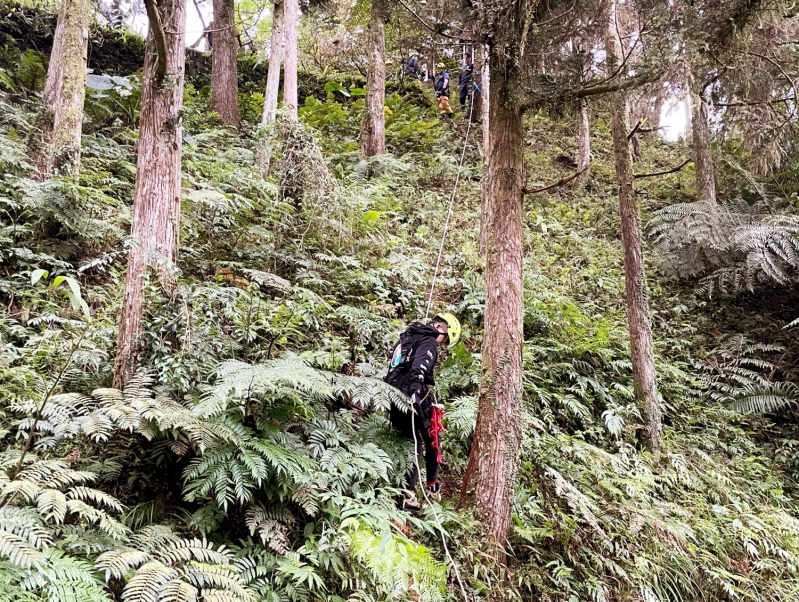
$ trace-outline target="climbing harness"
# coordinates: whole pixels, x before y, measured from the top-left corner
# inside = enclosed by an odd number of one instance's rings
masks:
[[[427,320],[431,311],[434,290],[443,254],[443,250],[448,232],[448,228],[452,213],[454,202],[458,187],[465,159],[465,155],[468,144],[471,127],[474,104],[474,100],[472,97],[467,123],[467,129],[454,186],[450,197],[448,209],[441,240],[431,285],[424,319]]]

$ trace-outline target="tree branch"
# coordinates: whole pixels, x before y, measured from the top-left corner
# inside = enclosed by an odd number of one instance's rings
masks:
[[[399,0],[400,4],[425,28],[436,35],[440,35],[444,37],[460,41],[472,41],[471,38],[466,38],[463,36],[455,36],[438,31],[430,25],[409,6],[403,0]]]
[[[663,73],[659,70],[650,70],[616,83],[604,85],[597,85],[572,91],[565,94],[565,96],[571,96],[575,98],[581,98],[613,92],[626,90],[646,84],[657,79]]]
[[[693,161],[692,159],[686,159],[683,163],[676,167],[669,170],[651,173],[643,174],[634,174],[633,178],[638,179],[658,176],[665,175],[677,172],[684,168],[685,166]]]
[[[192,0],[201,23],[203,31],[202,33],[195,43],[190,46],[191,49],[196,49],[197,47],[206,36],[206,31],[207,27],[204,20],[200,7],[197,0]]]
[[[639,132],[642,124],[642,120],[639,119],[635,126],[634,127],[629,133],[627,136],[627,140],[631,140],[634,135],[638,132]]]
[[[144,0],[150,28],[152,31],[157,53],[156,71],[155,72],[158,85],[162,83],[167,71],[167,44],[164,30],[155,0]]]
[[[761,101],[742,101],[726,103],[713,101],[714,106],[719,107],[739,107],[746,106],[769,105],[783,103],[791,101],[797,101],[796,97],[787,97],[778,99]]]
[[[539,193],[547,191],[554,188],[562,186],[570,182],[587,171],[589,167],[587,167],[569,176],[562,178],[558,181],[550,185],[530,190],[525,188],[521,191],[523,195],[530,195]]]
[[[790,85],[793,91],[794,97],[798,96],[797,87],[793,80],[786,72],[782,66],[775,60],[765,55],[758,53],[750,51],[737,51],[733,50],[733,52],[736,52],[760,58],[770,63],[777,68],[786,79]]]

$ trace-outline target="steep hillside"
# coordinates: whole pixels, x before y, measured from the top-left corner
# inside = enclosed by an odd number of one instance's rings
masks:
[[[468,594],[476,599],[569,601],[792,600],[799,594],[799,504],[796,499],[795,330],[782,328],[799,315],[788,287],[711,297],[696,290],[696,279],[679,279],[650,243],[646,252],[665,434],[660,460],[640,450],[634,434],[641,417],[633,401],[615,184],[607,119],[598,102],[592,135],[591,181],[585,189],[558,186],[525,199],[524,416],[509,562],[499,569],[489,556],[468,504],[456,509],[475,422],[485,299],[479,243],[481,174],[480,128],[471,129],[432,308],[455,312],[464,325],[464,340],[443,357],[436,393],[447,405],[442,500],[412,516],[395,509],[399,487],[413,460],[408,445],[390,429],[384,410],[403,399],[376,377],[386,368],[386,349],[407,323],[423,316],[467,125],[462,115],[441,121],[428,88],[388,94],[387,155],[365,161],[357,151],[363,105],[358,82],[307,77],[299,125],[279,120],[274,132],[259,132],[262,66],[241,71],[242,130],[223,129],[211,112],[201,76],[185,92],[180,260],[170,283],[148,280],[139,376],[123,391],[111,390],[136,168],[138,80],[124,77],[86,99],[81,179],[37,179],[28,145],[36,133],[38,56],[9,41],[4,50],[0,140],[0,298],[0,410],[0,600],[185,600],[196,585],[205,600],[460,600],[461,586],[441,543],[443,537]],[[526,119],[528,188],[543,187],[573,173],[574,116],[541,111]],[[690,166],[680,172],[638,180],[644,224],[658,209],[694,198]],[[667,170],[685,159],[685,144],[643,140],[638,175]],[[745,177],[731,168],[722,179],[724,195],[751,194]],[[0,18],[5,34],[40,17]],[[268,174],[259,150],[264,134],[271,140]],[[796,198],[790,181],[783,196],[786,207]],[[104,44],[91,54],[102,71]],[[155,597],[167,581],[171,597]]]

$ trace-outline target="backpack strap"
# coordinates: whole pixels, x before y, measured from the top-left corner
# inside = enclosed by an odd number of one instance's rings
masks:
[[[392,355],[389,366],[389,373],[396,371],[406,372],[412,365],[416,348],[417,339],[407,332],[407,331],[402,333]]]

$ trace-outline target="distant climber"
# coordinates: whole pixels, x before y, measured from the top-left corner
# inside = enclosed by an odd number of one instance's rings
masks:
[[[452,116],[452,111],[449,100],[450,88],[450,77],[443,63],[439,63],[437,67],[440,71],[435,77],[435,92],[439,110],[442,116]]]
[[[443,407],[435,404],[431,391],[435,383],[433,373],[437,361],[439,345],[454,346],[460,338],[461,326],[457,318],[449,313],[435,315],[429,325],[414,321],[401,335],[393,350],[385,381],[410,397],[408,411],[392,406],[390,412],[390,423],[405,437],[413,440],[415,426],[417,447],[414,451],[416,457],[424,451],[426,470],[426,486],[429,494],[438,494],[441,486],[436,479],[441,458],[438,433],[442,430]],[[416,485],[419,478],[418,470],[414,467],[406,478],[407,492],[400,504],[403,509],[414,510],[420,508],[416,492]]]
[[[412,80],[419,79],[419,62],[418,53],[414,50],[409,51],[409,58],[405,66],[404,71],[405,76]]]
[[[471,92],[473,73],[473,64],[471,54],[466,54],[464,63],[461,69],[461,73],[459,77],[459,100],[461,107],[464,107]]]

